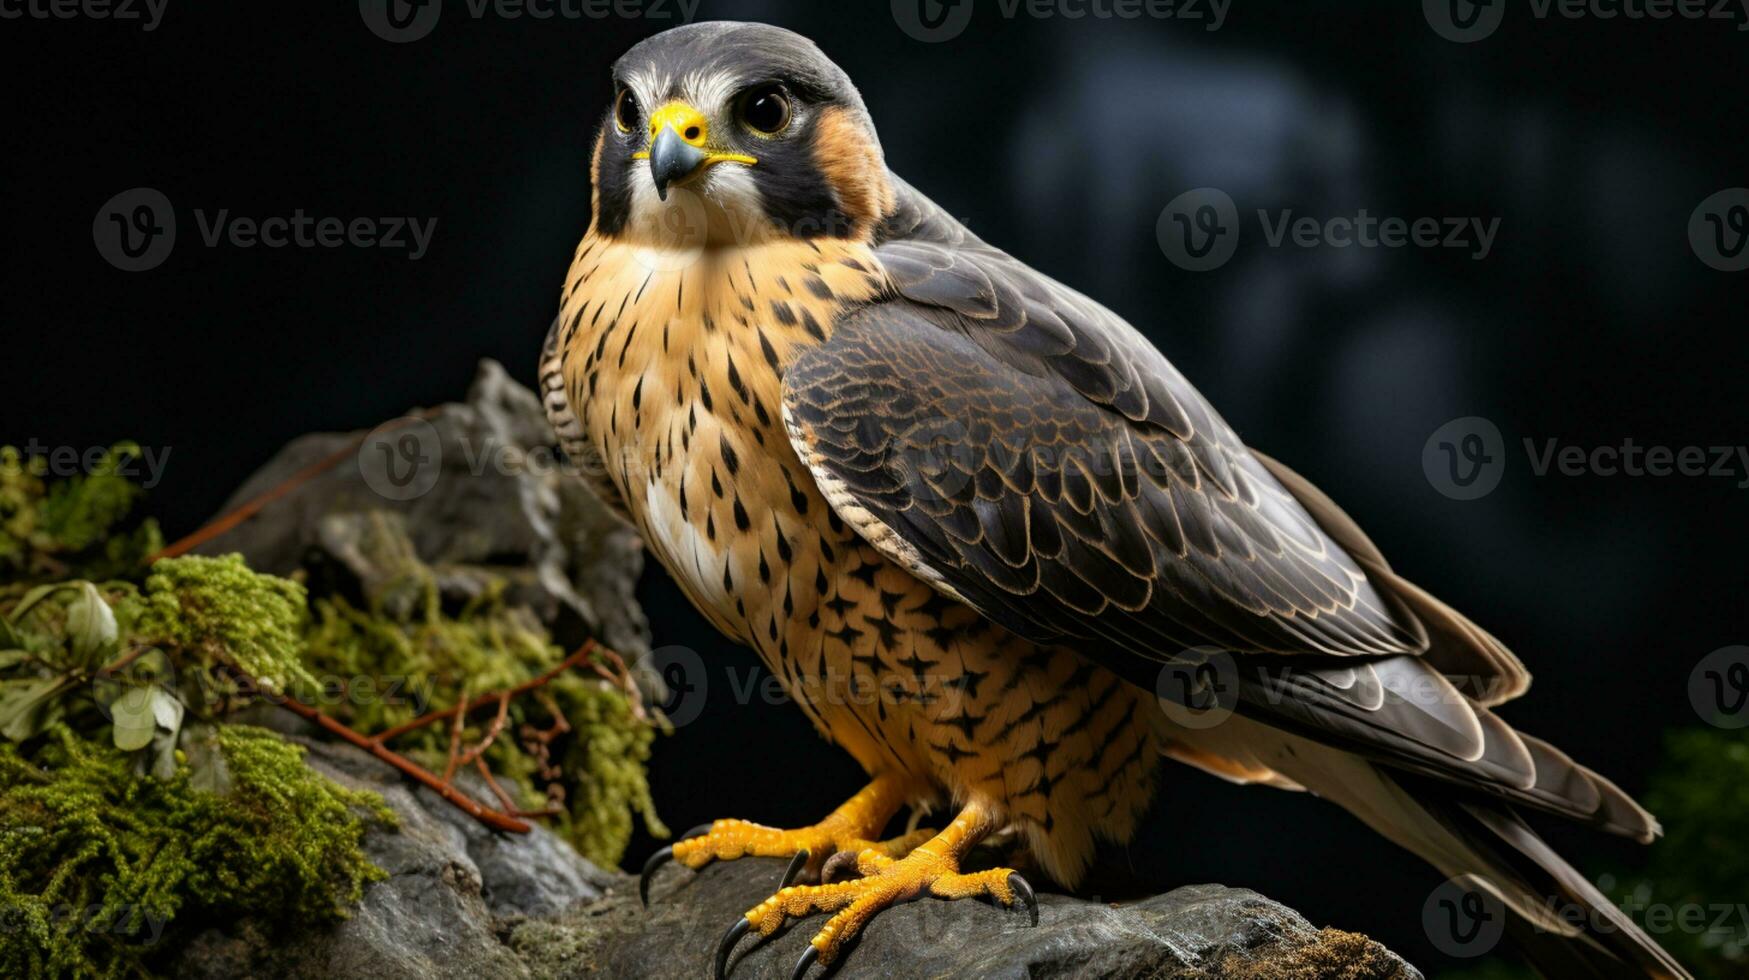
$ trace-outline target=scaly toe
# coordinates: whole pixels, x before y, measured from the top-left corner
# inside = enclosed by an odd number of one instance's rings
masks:
[[[718,964],[724,964],[734,943],[751,930],[769,937],[787,922],[817,912],[834,913],[813,938],[794,975],[801,978],[812,965],[831,966],[871,920],[886,909],[926,894],[947,900],[986,897],[1003,906],[1026,912],[1033,926],[1038,923],[1038,904],[1033,889],[1019,873],[1005,868],[964,874],[955,870],[955,863],[927,850],[895,860],[871,846],[852,856],[844,851],[833,855],[823,867],[828,879],[852,868],[861,875],[847,880],[829,880],[821,885],[785,886],[746,914],[719,946]]]
[[[857,869],[857,854],[846,850],[837,852],[827,859],[822,867],[820,879],[822,883],[828,883],[855,877]]]

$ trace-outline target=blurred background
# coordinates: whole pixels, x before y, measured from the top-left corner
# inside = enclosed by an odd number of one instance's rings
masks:
[[[1170,17],[1099,17],[1109,2],[1005,8],[1004,2],[701,2],[692,18],[768,20],[810,35],[860,83],[894,169],[992,242],[1124,314],[1196,382],[1247,440],[1307,474],[1358,519],[1402,572],[1473,616],[1515,648],[1539,677],[1534,690],[1502,713],[1640,793],[1667,771],[1666,731],[1711,732],[1698,753],[1745,749],[1698,715],[1689,686],[1703,657],[1749,639],[1742,543],[1749,524],[1749,461],[1732,451],[1728,476],[1537,475],[1532,458],[1549,446],[1734,447],[1748,443],[1746,276],[1712,267],[1744,264],[1745,200],[1716,194],[1749,184],[1749,34],[1737,20],[1538,17],[1527,3],[1178,3]],[[677,24],[693,1],[629,2],[637,17],[537,17],[449,2],[427,34],[390,44],[351,3],[299,7],[170,0],[155,23],[27,17],[0,22],[5,118],[0,444],[91,447],[127,438],[171,454],[149,506],[172,538],[193,529],[287,440],[310,431],[358,429],[462,395],[479,357],[497,358],[528,383],[568,260],[589,219],[588,147],[609,98],[608,65],[637,39]],[[1422,904],[1440,878],[1332,807],[1294,795],[1233,787],[1173,765],[1143,836],[1115,858],[1156,889],[1208,880],[1256,888],[1326,924],[1369,933],[1432,972],[1460,967],[1423,928]],[[860,785],[850,758],[820,741],[796,709],[717,696],[657,749],[650,776],[664,819],[677,829],[725,815],[793,826],[814,820]],[[427,249],[207,247],[195,210],[214,216],[410,217],[435,224]],[[122,272],[93,243],[106,201],[143,186],[173,202],[179,225],[175,249],[151,271]],[[698,650],[714,690],[748,689],[757,660],[719,637],[655,567],[642,588],[658,644]],[[1269,243],[1280,219],[1355,217],[1464,221],[1463,247]],[[1196,272],[1170,260],[1168,204],[1196,188],[1216,188],[1233,200],[1239,231],[1230,261]],[[1497,428],[1498,488],[1476,499],[1438,477],[1438,429],[1473,416]],[[1644,876],[1671,903],[1696,887],[1616,841],[1547,828],[1578,865],[1616,890]],[[1749,880],[1739,879],[1712,886],[1709,903],[1749,903]],[[778,765],[750,761],[752,739],[784,741]],[[1729,813],[1740,833],[1716,859],[1740,868],[1745,816]],[[633,868],[659,843],[642,837],[626,857]],[[1483,256],[1476,226],[1496,228]]]

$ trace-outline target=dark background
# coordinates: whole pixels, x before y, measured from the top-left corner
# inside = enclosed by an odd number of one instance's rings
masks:
[[[1534,477],[1522,439],[1583,446],[1744,444],[1745,278],[1703,266],[1686,241],[1689,212],[1715,191],[1749,183],[1749,36],[1720,21],[1536,20],[1517,2],[1494,37],[1461,46],[1436,35],[1415,3],[1235,2],[1219,32],[1198,21],[1009,20],[985,0],[960,38],[928,45],[901,32],[885,2],[706,3],[700,17],[769,20],[810,34],[861,84],[893,167],[985,237],[1125,314],[1195,380],[1249,441],[1297,467],[1348,508],[1404,573],[1471,614],[1513,646],[1540,677],[1534,691],[1502,713],[1636,790],[1643,789],[1666,727],[1697,724],[1685,687],[1700,657],[1744,638],[1746,492],[1731,478]],[[155,32],[113,21],[0,20],[5,123],[0,443],[93,446],[128,437],[173,453],[150,506],[172,537],[193,529],[284,442],[307,431],[358,429],[462,394],[479,357],[497,357],[527,382],[573,247],[589,221],[588,147],[609,92],[606,68],[628,45],[676,20],[473,18],[454,2],[429,38],[395,46],[371,34],[354,4],[170,3]],[[1420,905],[1439,877],[1332,807],[1294,795],[1233,787],[1171,765],[1149,826],[1123,859],[1159,888],[1209,880],[1254,887],[1326,923],[1371,933],[1426,968],[1444,964],[1420,929]],[[658,805],[676,829],[728,814],[791,826],[813,821],[860,784],[851,760],[818,740],[797,710],[710,696],[699,719],[659,745],[652,774]],[[1177,193],[1208,184],[1228,191],[1244,216],[1264,207],[1303,214],[1500,217],[1494,251],[1265,247],[1252,217],[1229,264],[1201,275],[1169,265],[1155,241],[1155,218]],[[437,218],[433,247],[419,262],[387,249],[204,248],[191,213]],[[114,193],[140,185],[166,193],[182,225],[174,254],[158,269],[130,275],[106,264],[93,245],[92,218]],[[1504,432],[1509,463],[1499,490],[1476,502],[1448,500],[1422,474],[1423,443],[1445,421],[1476,414]],[[716,692],[758,670],[753,656],[719,639],[657,569],[644,590],[658,642],[700,650]],[[1593,872],[1635,857],[1608,840],[1559,832],[1558,843]],[[626,860],[634,867],[656,844],[640,838]]]

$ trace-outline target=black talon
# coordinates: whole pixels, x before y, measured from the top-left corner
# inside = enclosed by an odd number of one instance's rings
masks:
[[[783,876],[779,889],[790,886],[806,865],[810,855],[809,849],[803,848],[793,857]]]
[[[649,887],[655,871],[673,858],[672,846],[664,846],[649,857],[642,869],[639,882],[639,891],[641,904],[647,909],[649,903]]]
[[[1036,896],[1031,886],[1019,873],[1015,872],[1009,875],[1007,881],[1014,893],[1017,901],[1025,906],[1030,915],[1030,924],[1033,928],[1039,925],[1039,909]]]
[[[792,975],[791,980],[801,980],[818,958],[819,952],[818,948],[810,944],[799,960]]]
[[[673,859],[672,846],[665,846],[650,856],[641,870],[639,885],[639,892],[642,905],[647,908],[649,903],[649,887],[655,872],[662,866]],[[681,836],[679,840],[686,840],[701,836],[709,831],[711,824],[707,823],[693,828]]]
[[[715,980],[726,980],[728,960],[735,946],[751,927],[750,921],[744,917],[731,926],[719,942],[715,960]]]

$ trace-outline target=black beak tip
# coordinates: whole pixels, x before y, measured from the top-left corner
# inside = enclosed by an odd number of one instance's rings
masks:
[[[660,200],[665,201],[670,184],[683,180],[700,170],[708,158],[704,150],[685,141],[671,128],[665,128],[652,141],[650,149],[650,172]]]

